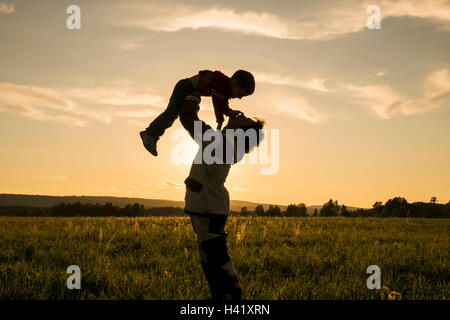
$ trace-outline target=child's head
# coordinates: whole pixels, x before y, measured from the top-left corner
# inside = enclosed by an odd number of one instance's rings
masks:
[[[244,96],[250,95],[254,92],[255,88],[255,81],[253,76],[250,72],[243,70],[238,70],[232,75],[231,80],[231,98],[241,98]]]

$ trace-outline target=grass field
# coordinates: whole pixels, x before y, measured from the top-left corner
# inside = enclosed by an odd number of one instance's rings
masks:
[[[400,292],[402,299],[449,299],[449,238],[450,220],[423,219],[319,218],[296,218],[240,217],[230,216],[226,228],[230,253],[242,285],[244,299],[384,299],[388,296],[381,290],[368,290],[366,284],[367,277],[366,268],[370,265],[378,265],[381,269],[381,283],[392,291]],[[0,217],[0,299],[208,299],[209,291],[200,266],[196,240],[188,218],[36,218]],[[66,288],[67,267],[74,264],[81,268],[81,290],[70,290]]]

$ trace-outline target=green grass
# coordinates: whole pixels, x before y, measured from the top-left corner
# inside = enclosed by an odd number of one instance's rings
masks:
[[[378,265],[381,269],[381,284],[402,294],[402,299],[449,299],[449,263],[448,252],[450,220],[440,219],[316,218],[277,218],[259,217],[255,218],[230,216],[227,223],[229,251],[241,282],[245,299],[385,299],[386,295],[380,290],[368,290],[366,268],[370,265]],[[208,299],[209,291],[200,266],[196,240],[188,218],[38,218],[0,217],[0,299]],[[81,290],[67,290],[67,266],[77,264],[82,271]]]

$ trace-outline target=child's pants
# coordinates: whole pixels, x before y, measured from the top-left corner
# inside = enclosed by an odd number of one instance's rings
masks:
[[[228,253],[226,241],[227,234],[225,233],[224,228],[228,215],[211,214],[207,215],[190,213],[190,217],[192,225],[197,237],[202,267],[210,288],[211,295],[213,300],[241,300],[242,293],[240,284]]]
[[[165,111],[152,121],[149,126],[146,130],[148,134],[149,134],[157,140],[162,136],[167,128],[171,127],[173,123],[179,115],[181,110],[182,105],[186,97],[191,94],[195,90],[190,79],[186,78],[179,81],[178,82],[175,87],[170,98],[169,103]]]

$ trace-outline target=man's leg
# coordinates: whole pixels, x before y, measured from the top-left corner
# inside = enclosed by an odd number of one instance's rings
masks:
[[[227,235],[224,231],[224,227],[226,222],[227,216],[221,215],[211,215],[207,216],[195,215],[191,215],[191,221],[197,236],[202,267],[210,288],[212,299],[217,300],[241,300],[242,290],[227,249],[226,240]]]

